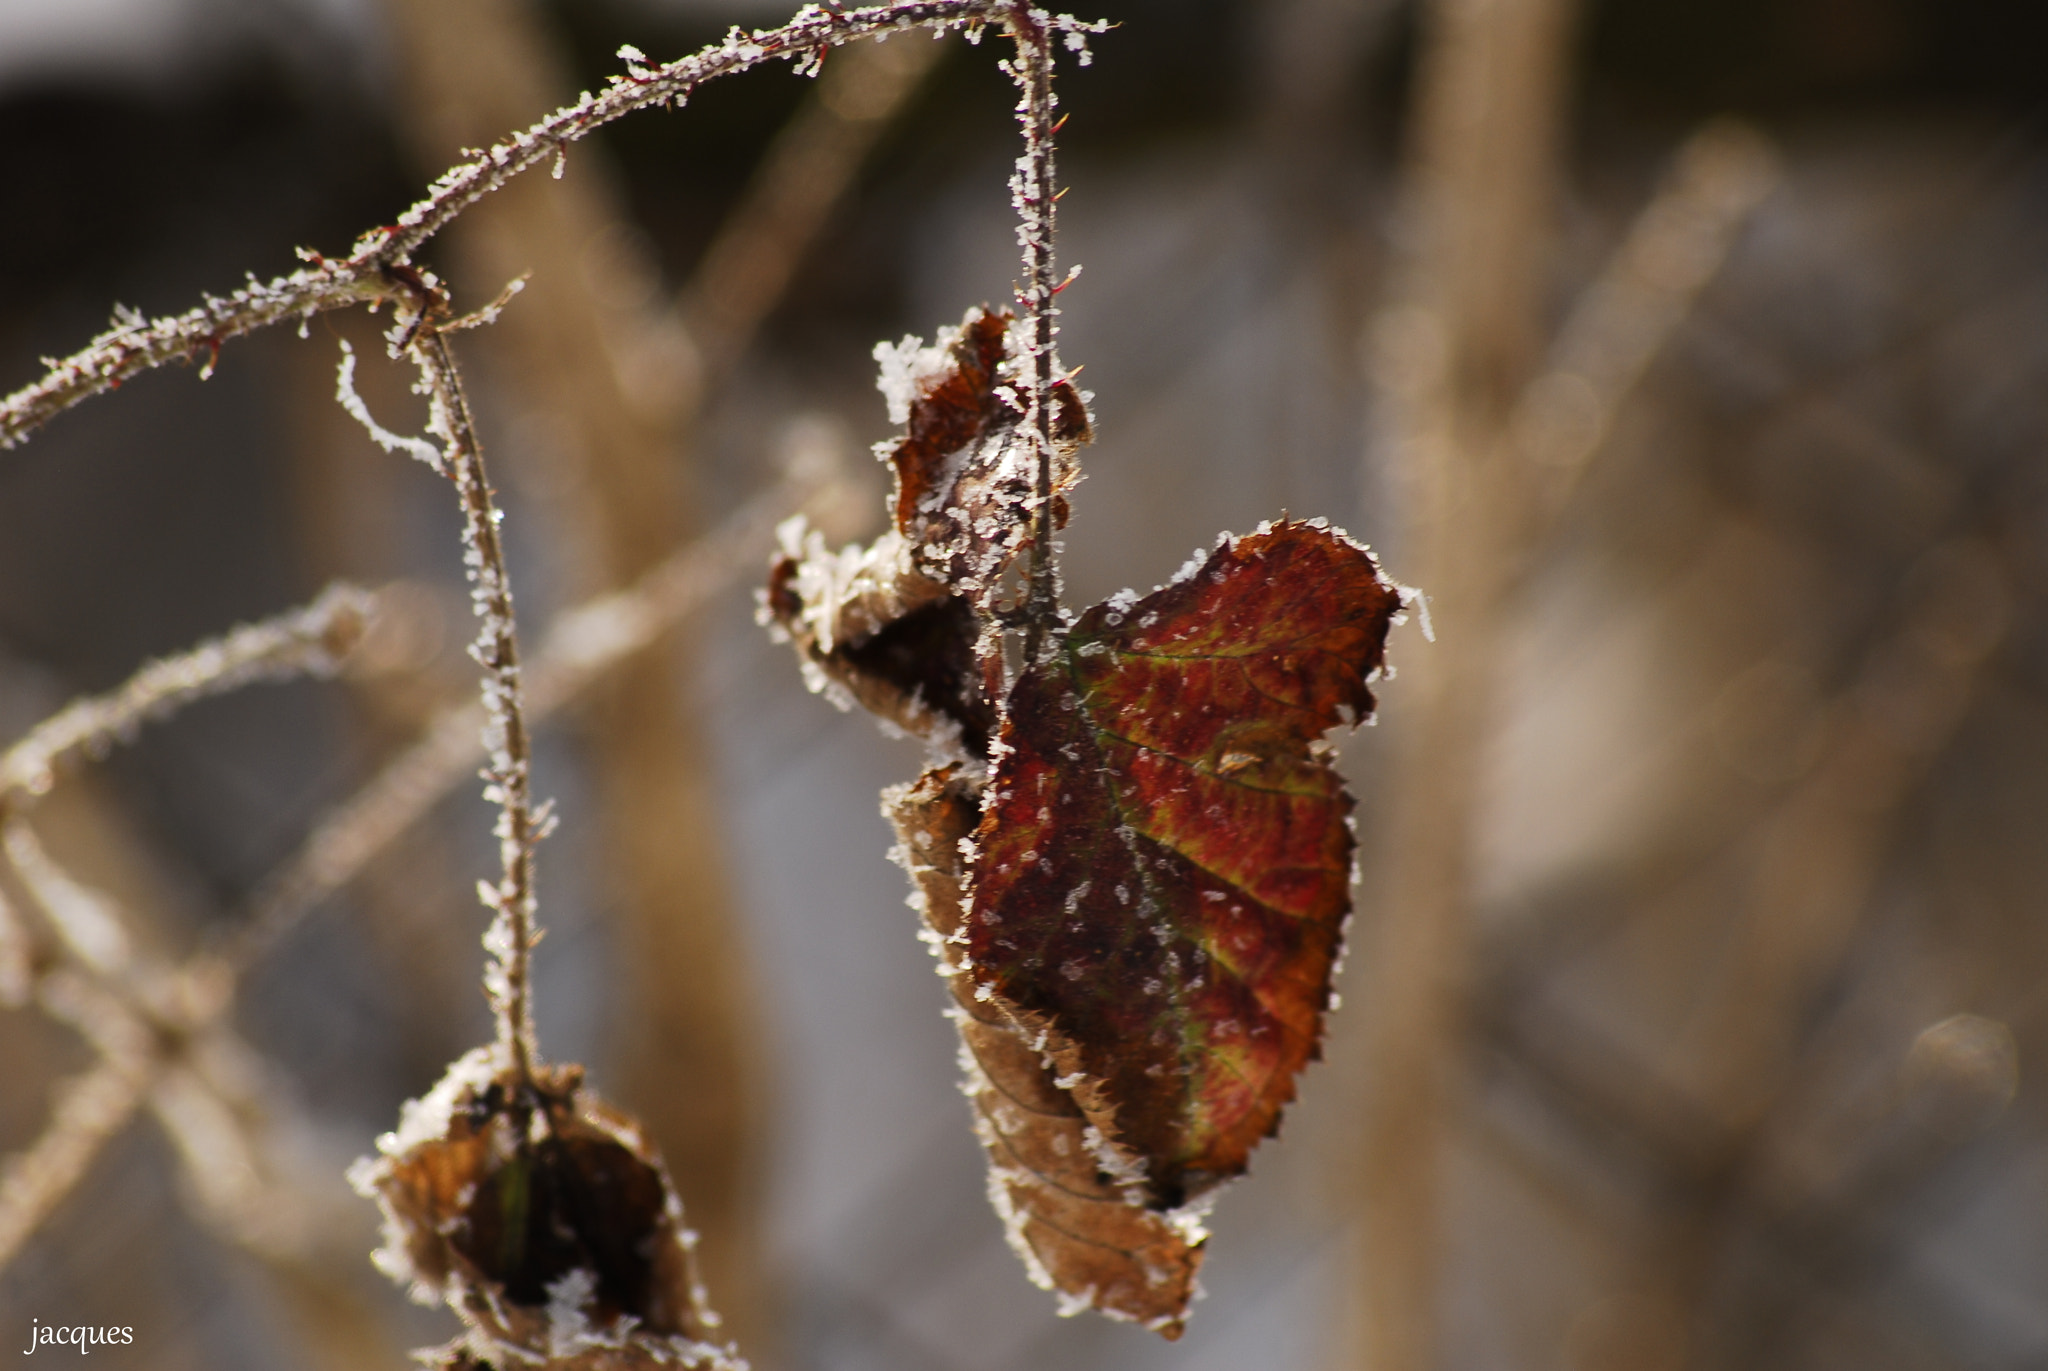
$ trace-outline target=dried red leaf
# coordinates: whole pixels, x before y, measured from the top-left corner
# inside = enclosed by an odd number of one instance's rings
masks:
[[[1381,665],[1385,636],[1401,599],[1362,547],[1319,525],[1284,522],[1220,545],[1199,569],[1136,603],[1098,605],[1084,613],[1045,661],[1024,670],[1007,700],[987,802],[976,835],[966,945],[976,987],[1070,1045],[1066,1071],[1087,1081],[1071,1095],[1141,1171],[1144,1202],[1170,1211],[1245,1170],[1251,1150],[1275,1129],[1301,1068],[1316,1055],[1349,902],[1352,801],[1318,743],[1327,730],[1364,719],[1374,706],[1366,677]]]
[[[1352,802],[1328,761],[1324,734],[1370,715],[1372,676],[1403,598],[1362,547],[1321,525],[1284,522],[1223,542],[1205,562],[1141,601],[1130,595],[1089,610],[1004,688],[1002,584],[1035,534],[1036,449],[1023,424],[1009,316],[978,309],[927,349],[912,341],[876,350],[902,438],[885,454],[896,472],[892,529],[870,547],[829,554],[818,536],[791,529],[766,591],[766,618],[798,648],[811,684],[845,707],[857,702],[958,760],[883,798],[952,994],[976,1130],[989,1157],[991,1197],[1032,1278],[1061,1294],[1063,1313],[1089,1307],[1179,1336],[1207,1239],[1200,1222],[1209,1191],[1245,1170],[1253,1147],[1276,1129],[1302,1067],[1317,1054],[1349,902]],[[1089,436],[1083,399],[1064,381],[1055,388],[1054,521],[1063,524],[1075,448]]]

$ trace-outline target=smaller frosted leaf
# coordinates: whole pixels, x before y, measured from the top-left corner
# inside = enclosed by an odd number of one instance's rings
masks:
[[[1006,570],[1030,545],[1035,532],[1036,447],[1024,432],[1009,313],[970,309],[959,327],[942,329],[929,348],[913,338],[877,347],[881,388],[903,433],[883,454],[896,475],[890,509],[893,527],[871,546],[828,553],[819,538],[791,530],[771,568],[762,615],[799,651],[811,682],[843,705],[854,703],[950,754],[985,759],[995,723],[1001,660],[985,611],[994,605]],[[1085,405],[1070,383],[1054,385],[1054,523],[1066,522],[1065,493],[1079,480],[1072,454],[1090,435]]]
[[[1325,732],[1371,714],[1368,676],[1378,668],[1400,595],[1361,546],[1319,525],[1283,522],[1223,544],[1189,575],[1134,603],[1115,601],[1086,611],[1048,659],[1022,672],[1008,700],[973,863],[973,897],[964,936],[976,986],[1072,1046],[1074,1072],[1090,1084],[1074,1096],[1142,1171],[1145,1203],[1169,1211],[1245,1170],[1253,1147],[1276,1129],[1301,1069],[1317,1052],[1349,899],[1352,801],[1318,745]]]
[[[1030,543],[1035,525],[1030,512],[1037,474],[1035,446],[1020,429],[1023,420],[1022,379],[1009,346],[1013,320],[1009,312],[970,308],[959,327],[942,329],[931,348],[918,348],[914,338],[876,351],[883,364],[882,389],[906,431],[884,454],[896,476],[890,516],[922,570],[986,604],[1003,572]],[[1055,525],[1066,522],[1065,494],[1080,478],[1072,454],[1092,436],[1085,405],[1071,384],[1063,380],[1053,385],[1053,485]]]
[[[955,745],[968,756],[986,757],[995,715],[976,650],[978,627],[968,601],[915,567],[899,534],[887,533],[868,549],[851,547],[836,555],[825,552],[821,536],[790,526],[771,568],[761,610],[763,621],[795,648],[813,684],[843,706],[855,703],[906,732],[949,750]]]

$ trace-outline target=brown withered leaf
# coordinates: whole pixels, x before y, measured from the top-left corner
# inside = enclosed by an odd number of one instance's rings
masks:
[[[502,1047],[477,1048],[455,1063],[427,1097],[406,1104],[398,1131],[379,1138],[378,1153],[351,1167],[350,1182],[384,1211],[384,1239],[374,1261],[422,1303],[446,1302],[468,1326],[462,1338],[433,1354],[441,1365],[604,1371],[650,1371],[655,1367],[734,1371],[742,1365],[729,1347],[716,1343],[718,1321],[695,1277],[691,1234],[663,1166],[630,1118],[608,1107],[582,1086],[580,1067],[537,1068],[534,1085],[523,1088]]]
[[[783,546],[772,564],[762,610],[772,629],[796,648],[809,686],[845,709],[856,703],[904,732],[936,742],[957,742],[967,755],[985,756],[995,717],[976,651],[979,629],[970,603],[912,565],[902,538],[887,533],[868,549],[849,548],[836,556],[825,551],[821,536],[793,521],[783,532]]]
[[[964,963],[965,875],[961,844],[981,822],[981,789],[960,767],[929,770],[916,783],[884,791],[883,810],[899,837],[895,857],[912,876],[928,939],[947,974],[976,1131],[989,1159],[991,1197],[1013,1246],[1036,1283],[1061,1295],[1065,1313],[1091,1307],[1179,1338],[1207,1238],[1195,1213],[1163,1214],[1145,1206],[1143,1193],[1133,1191],[1129,1161],[1109,1147],[1055,1064],[1063,1045],[1042,1026],[1021,1021],[999,998],[979,992]]]

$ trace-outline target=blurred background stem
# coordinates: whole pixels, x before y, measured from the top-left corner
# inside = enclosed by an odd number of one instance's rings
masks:
[[[1458,1110],[1470,957],[1474,826],[1480,765],[1498,705],[1502,603],[1523,560],[1529,476],[1506,441],[1513,405],[1541,359],[1547,260],[1558,192],[1575,0],[1433,0],[1424,6],[1404,194],[1411,253],[1395,267],[1395,299],[1370,330],[1391,463],[1406,494],[1397,568],[1425,594],[1435,643],[1404,643],[1394,713],[1399,731],[1387,824],[1374,845],[1378,859],[1360,939],[1369,977],[1361,1204],[1360,1341],[1349,1364],[1374,1371],[1435,1371],[1441,1364],[1444,1159]]]

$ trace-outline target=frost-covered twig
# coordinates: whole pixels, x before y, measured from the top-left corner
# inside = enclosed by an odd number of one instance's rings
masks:
[[[603,125],[642,108],[678,103],[705,81],[783,58],[801,59],[854,38],[895,29],[961,27],[989,19],[1004,8],[1001,0],[900,0],[848,11],[808,4],[788,25],[747,34],[734,30],[724,42],[668,64],[649,65],[632,52],[627,73],[615,75],[601,93],[582,97],[446,172],[395,222],[362,235],[347,258],[329,259],[302,249],[307,267],[263,283],[255,280],[225,297],[204,296],[198,308],[151,321],[130,310],[117,311],[114,326],[68,358],[49,359],[44,377],[0,401],[0,447],[11,447],[70,406],[166,363],[204,358],[203,376],[225,341],[256,329],[342,307],[390,298],[410,298],[419,290],[419,273],[409,265],[414,252],[466,209],[511,179],[543,164],[558,163],[570,145]]]
[[[1054,229],[1056,189],[1054,145],[1051,20],[1046,13],[1018,4],[1006,16],[1018,50],[1006,68],[1021,91],[1017,111],[1025,142],[1010,183],[1023,255],[1023,280],[1019,289],[1029,381],[1024,429],[1036,447],[1034,525],[1027,575],[1025,663],[1035,662],[1057,615],[1057,574],[1052,555],[1053,376],[1056,335]]]
[[[531,662],[527,681],[526,718],[533,727],[576,699],[615,665],[648,646],[738,575],[749,551],[767,544],[775,524],[828,489],[827,472],[801,471],[732,514],[718,529],[679,550],[627,590],[598,597],[559,616]],[[244,929],[220,951],[226,965],[238,973],[254,964],[313,907],[345,886],[470,774],[483,756],[481,707],[471,703],[444,711],[416,742],[317,824],[302,846],[261,884]]]
[[[178,969],[129,952],[124,917],[105,896],[78,885],[43,853],[26,821],[16,816],[5,824],[8,858],[60,937],[31,978],[35,1003],[48,1017],[77,1031],[98,1054],[96,1065],[60,1086],[43,1134],[0,1169],[0,1269],[88,1174],[96,1157],[148,1103],[185,1159],[187,1188],[204,1218],[265,1259],[280,1259],[301,1244],[307,1230],[302,1203],[266,1178],[265,1147],[246,1122],[276,1107],[277,1099],[238,1088],[256,1057],[221,1019],[228,1002],[205,960]],[[73,926],[83,908],[110,933],[120,955],[108,958],[97,940],[82,940]]]
[[[24,890],[40,909],[48,926],[55,932],[66,954],[97,975],[113,978],[123,976],[131,968],[132,942],[118,913],[103,894],[77,882],[47,854],[33,828],[19,814],[0,819],[0,848]]]
[[[129,740],[143,723],[162,719],[197,700],[256,682],[332,673],[360,640],[374,607],[370,596],[360,588],[336,583],[308,606],[234,630],[184,653],[150,663],[113,691],[73,702],[0,754],[0,812],[49,790],[61,764],[73,755],[101,756],[115,743]]]
[[[59,942],[47,965],[40,965],[31,937],[11,909],[0,915],[8,1000],[33,996],[47,1014],[78,1029],[99,1051],[100,1062],[62,1088],[44,1133],[0,1173],[0,1267],[4,1265],[86,1173],[103,1145],[123,1128],[146,1097],[163,1059],[157,1026],[160,1011],[134,999],[143,987],[172,985],[176,978],[138,960],[122,918],[101,893],[77,882],[49,855],[20,811],[50,789],[61,766],[77,756],[98,756],[139,729],[195,701],[251,683],[333,672],[361,638],[373,613],[373,597],[359,588],[337,583],[306,607],[240,628],[187,652],[149,664],[113,691],[68,705],[0,755],[0,841],[12,870]],[[174,1015],[179,1030],[200,1025]]]
[[[160,1056],[151,1062],[149,1102],[153,1117],[182,1160],[188,1208],[219,1235],[270,1262],[296,1262],[310,1255],[318,1225],[312,1220],[317,1202],[288,1167],[289,1151],[278,1146],[277,1114],[290,1093],[273,1088],[267,1072],[223,1069],[222,1057],[249,1058],[254,1055],[221,1025],[174,1056]],[[245,1068],[256,1063],[245,1060],[233,1064]]]
[[[0,1177],[0,1270],[5,1268],[27,1240],[84,1176],[104,1146],[131,1119],[147,1088],[147,1058],[103,1059],[59,1088],[49,1124],[28,1148],[10,1158]]]
[[[531,764],[513,599],[499,531],[499,520],[473,418],[447,338],[429,325],[409,345],[430,400],[429,428],[442,445],[442,469],[456,487],[463,518],[464,559],[480,631],[469,652],[483,669],[482,693],[486,796],[500,807],[496,825],[501,869],[497,883],[480,883],[479,895],[494,917],[484,939],[494,961],[485,976],[486,991],[496,1016],[499,1040],[509,1053],[521,1079],[530,1082],[536,1054],[530,1004],[530,952],[536,936],[533,852],[547,824],[531,803]]]
[[[36,905],[57,943],[41,951],[12,907],[0,911],[0,990],[9,1004],[33,998],[45,1014],[78,1030],[96,1048],[101,1061],[61,1089],[44,1133],[0,1172],[0,1267],[83,1177],[105,1142],[120,1131],[146,1096],[164,1057],[165,1029],[178,1037],[217,1017],[218,1003],[194,1014],[175,992],[191,980],[138,958],[121,914],[104,895],[74,880],[47,852],[20,810],[50,788],[61,765],[79,755],[93,756],[191,702],[248,683],[333,671],[360,639],[372,613],[372,598],[356,587],[336,584],[309,606],[242,628],[181,654],[150,664],[113,692],[75,702],[34,729],[0,757],[0,844],[22,890]],[[162,1005],[144,999],[173,990]]]
[[[3,913],[28,983],[17,988],[48,1016],[77,1030],[97,1052],[96,1064],[60,1087],[42,1135],[0,1167],[0,1270],[4,1268],[84,1176],[105,1144],[122,1130],[146,1095],[159,1039],[143,1016],[130,1007],[124,993],[102,978],[128,970],[128,939],[115,912],[95,893],[73,883],[43,853],[26,821],[17,815],[5,821],[6,845],[11,864],[62,940],[63,951],[40,957],[10,908]]]
[[[76,1029],[98,1052],[97,1064],[60,1087],[44,1132],[25,1150],[9,1158],[0,1175],[0,1269],[4,1269],[28,1239],[77,1185],[107,1142],[121,1131],[147,1096],[161,1041],[148,1022],[118,992],[91,976],[61,965],[45,971],[37,980],[36,999],[45,1014]]]
[[[1026,575],[1024,661],[1036,661],[1049,631],[1057,626],[1059,586],[1052,545],[1055,528],[1053,485],[1057,319],[1056,296],[1063,287],[1055,263],[1055,212],[1059,194],[1055,171],[1056,99],[1053,89],[1054,41],[1059,34],[1084,65],[1088,63],[1087,36],[1107,30],[1107,23],[1080,21],[1017,2],[1005,8],[1004,19],[1017,45],[1016,56],[1001,65],[1020,90],[1016,110],[1025,143],[1009,182],[1023,256],[1023,278],[1017,291],[1021,312],[1022,350],[1027,370],[1024,420],[1021,427],[1036,448],[1035,485],[1032,499],[1033,531]]]
[[[232,1002],[236,981],[309,909],[342,886],[468,776],[484,757],[482,708],[474,703],[444,713],[423,737],[321,824],[293,858],[265,884],[243,934],[223,948],[196,957],[172,977],[192,1002],[178,1024],[199,1049]],[[0,1170],[0,1269],[83,1178],[106,1142],[121,1131],[179,1060],[154,1050],[146,1019],[82,977],[60,970],[34,982],[47,1011],[84,1031],[101,1053],[101,1062],[62,1087],[43,1135]],[[767,544],[773,526],[795,508],[838,497],[830,469],[802,469],[731,516],[720,528],[677,552],[628,590],[597,598],[560,616],[532,665],[527,722],[534,725],[573,701],[619,662],[649,645],[737,575],[749,551]],[[181,1144],[189,1142],[195,1102],[187,1085],[163,1120]],[[5,932],[25,935],[10,911],[0,910]],[[237,1236],[264,1239],[271,1229],[260,1224]],[[233,1213],[251,1219],[247,1205],[238,1200]],[[37,894],[47,902],[49,881],[39,881]],[[204,1197],[221,1198],[201,1183]]]

